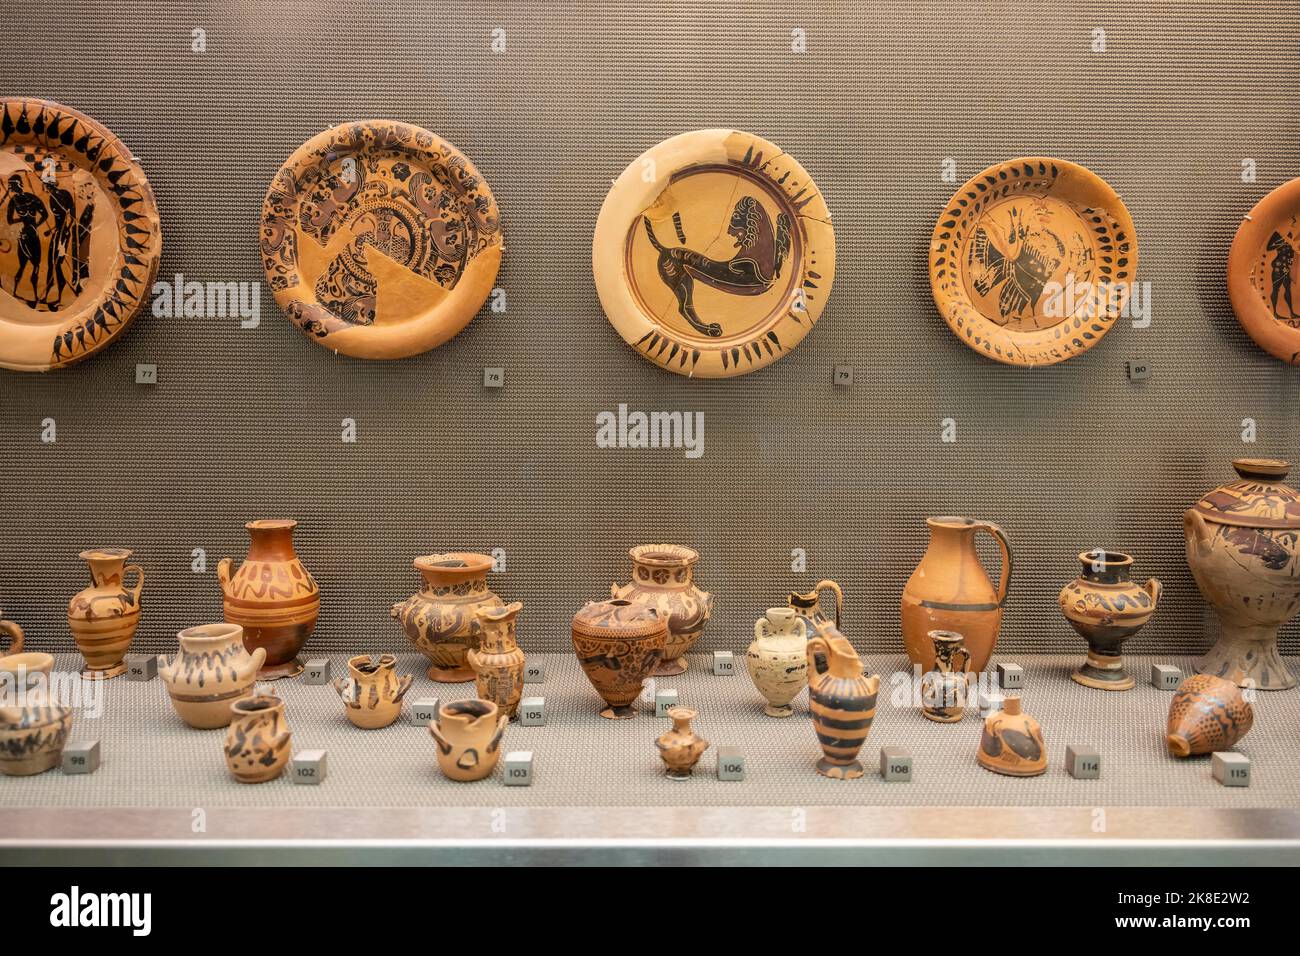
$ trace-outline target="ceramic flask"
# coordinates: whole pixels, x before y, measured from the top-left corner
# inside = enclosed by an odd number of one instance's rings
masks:
[[[824,755],[816,765],[817,773],[835,779],[861,778],[865,770],[857,756],[866,739],[875,715],[880,679],[878,675],[864,676],[863,665],[847,639],[830,624],[822,624],[816,635],[808,641],[806,650],[809,666],[809,694],[813,725]]]
[[[1059,595],[1058,602],[1063,614],[1073,627],[1088,642],[1087,660],[1070,676],[1078,684],[1104,690],[1121,691],[1131,689],[1135,684],[1134,678],[1125,671],[1121,654],[1122,645],[1148,622],[1154,613],[1162,590],[1161,582],[1153,578],[1141,586],[1131,580],[1132,556],[1118,552],[1096,550],[1079,554],[1082,570],[1080,577],[1065,585]]]
[[[481,626],[476,614],[476,608],[501,605],[501,599],[488,588],[487,576],[494,566],[494,560],[488,555],[464,552],[448,552],[417,557],[413,563],[425,582],[422,590],[404,601],[393,605],[390,612],[391,617],[399,622],[406,636],[430,662],[426,676],[437,682],[456,683],[474,680],[476,675],[467,661],[468,651],[479,646]]]
[[[250,546],[244,562],[232,573],[232,559],[221,559],[217,570],[223,593],[224,616],[227,623],[240,625],[244,631],[244,642],[250,651],[260,647],[266,650],[266,659],[257,679],[265,681],[297,676],[304,667],[297,655],[314,629],[319,614],[320,593],[316,583],[295,552],[292,536],[297,522],[290,519],[268,519],[248,522],[245,526],[250,536]]]
[[[771,717],[789,717],[794,713],[791,702],[808,684],[807,643],[807,630],[805,622],[792,607],[769,608],[755,623],[753,641],[747,649],[746,658],[749,673],[754,684],[767,703],[764,712]]]
[[[655,741],[661,757],[666,767],[666,777],[675,780],[685,780],[690,778],[695,765],[709,746],[709,742],[695,733],[690,724],[699,714],[695,709],[680,706],[669,709],[668,714],[673,726]]]
[[[967,670],[971,656],[964,645],[963,635],[949,631],[935,630],[928,635],[934,646],[935,669],[923,675],[921,682],[922,712],[925,717],[936,722],[948,723],[959,721],[963,717],[968,683]]]
[[[348,662],[348,678],[335,678],[333,686],[345,705],[345,714],[352,724],[363,729],[378,729],[390,725],[400,716],[403,699],[413,681],[412,675],[396,676],[396,659],[391,653],[377,656],[363,655],[351,657]]]
[[[492,700],[470,699],[452,702],[440,706],[436,720],[429,723],[429,730],[435,741],[437,762],[443,774],[450,779],[465,782],[479,780],[491,774],[499,759],[501,739],[510,720]]]
[[[516,641],[516,619],[523,606],[520,601],[503,606],[477,607],[476,612],[480,626],[480,646],[467,652],[467,658],[476,675],[476,689],[480,699],[493,701],[509,719],[514,720],[522,694],[525,656]]]
[[[81,677],[92,680],[110,679],[126,672],[124,658],[139,622],[144,574],[139,566],[124,564],[132,553],[125,549],[97,549],[80,552],[80,557],[90,566],[91,584],[69,600],[67,615],[69,627],[86,662]],[[135,584],[129,588],[124,585],[125,576],[135,575]]]
[[[698,589],[693,582],[693,569],[700,556],[695,550],[683,546],[667,544],[634,546],[629,552],[633,565],[632,581],[625,585],[611,584],[611,598],[633,600],[655,608],[668,621],[669,635],[662,659],[655,672],[656,676],[673,676],[686,672],[687,663],[683,656],[699,639],[711,614],[713,603],[712,595]]]
[[[909,579],[903,591],[901,613],[904,646],[910,660],[925,672],[934,669],[934,647],[928,636],[931,630],[947,630],[962,634],[971,656],[970,668],[979,673],[987,666],[998,636],[1004,603],[1012,571],[1012,557],[1007,537],[996,524],[962,517],[927,518],[931,537],[927,551]],[[1002,565],[999,583],[995,589],[988,577],[976,551],[976,535],[981,532],[993,535],[1001,551]]]
[[[73,708],[59,704],[53,695],[51,685],[54,657],[43,653],[18,653],[0,657],[0,773],[11,776],[27,776],[41,773],[59,765],[72,724]]]
[[[843,590],[834,580],[822,580],[810,591],[806,593],[791,592],[788,597],[788,605],[795,610],[799,617],[803,619],[809,636],[816,634],[819,624],[830,622],[820,607],[823,595],[828,593],[833,596],[834,610],[833,622],[836,628],[840,627],[844,601]]]
[[[195,626],[178,632],[179,652],[169,659],[163,656],[158,658],[158,671],[176,712],[190,727],[210,729],[228,726],[234,715],[230,705],[235,700],[251,695],[266,654],[265,648],[259,646],[250,654],[244,646],[242,628],[237,625],[221,623]]]
[[[643,681],[652,674],[661,659],[668,636],[668,621],[652,607],[623,598],[599,602],[589,602],[574,616],[571,627],[573,645],[582,669],[606,705],[599,715],[608,719],[627,719],[636,716],[633,704],[641,692]]]
[[[1230,749],[1253,727],[1253,706],[1246,699],[1242,689],[1233,682],[1205,674],[1196,674],[1183,681],[1171,702],[1167,720],[1166,744],[1170,754],[1180,758]]]
[[[1047,768],[1047,754],[1040,726],[1037,721],[1023,712],[1020,696],[1005,697],[1001,710],[990,714],[985,720],[977,759],[981,766],[996,773],[1012,776],[1032,776],[1044,773]]]

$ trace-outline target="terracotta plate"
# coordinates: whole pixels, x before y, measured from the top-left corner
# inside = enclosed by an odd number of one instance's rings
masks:
[[[472,319],[492,289],[501,260],[502,238],[497,207],[490,189],[466,157],[452,145],[419,127],[387,119],[344,124],[315,136],[296,151],[276,175],[264,202],[260,242],[265,272],[276,299],[297,327],[322,346],[359,358],[396,359],[421,353],[447,342]]]
[[[610,322],[630,345],[661,366],[682,375],[714,378],[740,375],[771,364],[799,344],[822,313],[834,276],[835,250],[830,214],[816,185],[795,160],[761,138],[734,130],[714,129],[681,134],[657,145],[635,160],[614,183],[600,211],[593,242],[593,269],[599,297]]]
[[[1031,157],[1012,160],[985,170],[958,189],[937,221],[930,248],[930,276],[934,299],[947,325],[970,347],[992,359],[1012,365],[1035,366],[1059,363],[1092,348],[1110,328],[1126,306],[1137,263],[1137,240],[1131,219],[1121,199],[1104,181],[1080,165],[1056,159]]]
[[[1238,321],[1257,344],[1274,356],[1292,364],[1300,364],[1300,272],[1296,266],[1296,254],[1300,247],[1300,178],[1279,187],[1262,199],[1243,220],[1235,236],[1228,259],[1228,292]]]
[[[127,148],[106,128],[78,111],[43,100],[5,99],[0,102],[0,275],[0,367],[29,371],[42,371],[71,364],[98,352],[122,333],[150,294],[162,251],[158,212],[147,179]]]

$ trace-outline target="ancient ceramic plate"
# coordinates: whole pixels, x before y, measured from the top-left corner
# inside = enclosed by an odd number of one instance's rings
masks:
[[[599,297],[609,320],[626,341],[653,362],[682,375],[714,378],[740,375],[769,365],[795,347],[811,329],[823,310],[834,277],[835,247],[829,212],[815,183],[795,160],[764,139],[734,130],[712,129],[682,134],[660,143],[635,160],[614,183],[602,207],[593,239],[593,269]]]
[[[5,99],[0,102],[0,292],[0,367],[40,372],[78,362],[101,350],[124,331],[150,293],[160,260],[161,238],[158,213],[148,181],[128,149],[108,129],[76,110],[38,99]]]
[[[1125,308],[1137,262],[1137,241],[1131,218],[1119,197],[1103,180],[1081,166],[1061,160],[1035,157],[1012,160],[982,171],[959,189],[938,219],[930,246],[930,278],[935,301],[948,326],[970,347],[992,359],[1013,365],[1036,366],[1058,363],[1088,350],[1102,338]]]
[[[359,358],[392,359],[415,355],[445,343],[469,323],[491,291],[501,260],[502,238],[497,207],[490,190],[468,159],[455,147],[426,130],[401,122],[379,120],[348,123],[323,132],[302,145],[277,173],[264,202],[260,244],[266,276],[276,299],[297,327],[322,346]]]
[[[1300,364],[1300,274],[1296,267],[1296,255],[1300,245],[1300,178],[1279,187],[1262,199],[1243,220],[1235,236],[1228,259],[1228,292],[1238,321],[1257,344],[1274,356],[1292,364]]]

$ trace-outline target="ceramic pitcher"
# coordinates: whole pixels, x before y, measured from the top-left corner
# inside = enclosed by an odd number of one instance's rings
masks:
[[[43,653],[19,653],[0,657],[0,773],[13,776],[24,776],[42,773],[60,764],[73,719],[73,708],[57,703],[51,685],[54,657]]]
[[[814,729],[824,754],[815,767],[819,773],[830,778],[847,779],[862,777],[864,769],[857,756],[867,737],[874,719],[880,680],[878,675],[864,676],[864,668],[852,646],[833,625],[823,624],[807,645],[810,705]]]
[[[426,675],[436,682],[453,683],[475,680],[475,674],[467,659],[468,651],[479,646],[481,627],[475,612],[480,607],[496,606],[504,602],[488,588],[487,576],[494,566],[494,560],[488,555],[464,552],[448,552],[417,557],[413,563],[425,582],[423,589],[404,601],[391,606],[390,616],[400,623],[406,636],[430,662]]]
[[[633,565],[632,581],[625,585],[611,584],[611,598],[638,601],[654,608],[669,621],[669,636],[662,658],[655,672],[656,676],[674,676],[685,672],[688,666],[684,656],[699,639],[711,614],[714,598],[694,585],[694,566],[700,558],[699,553],[689,547],[667,544],[651,544],[632,548],[629,552]]]
[[[946,630],[962,634],[971,656],[970,667],[975,672],[983,671],[987,665],[997,639],[1012,569],[1012,557],[1008,540],[1002,529],[993,523],[960,517],[927,518],[931,536],[928,549],[904,588],[901,609],[904,646],[910,660],[924,672],[934,669],[934,647],[928,636],[931,630]],[[977,554],[975,538],[981,532],[993,535],[1003,555],[999,585],[994,588]]]
[[[922,676],[921,685],[923,715],[933,721],[946,723],[959,721],[963,715],[968,682],[967,673],[971,653],[965,648],[963,635],[954,632],[936,630],[929,633],[929,637],[934,648],[935,668]]]
[[[365,729],[377,729],[390,725],[400,716],[403,699],[413,681],[412,675],[398,677],[396,673],[396,658],[389,653],[375,657],[368,655],[353,656],[348,662],[348,678],[335,678],[333,686],[343,701],[347,718],[355,726]]]
[[[509,722],[508,718],[495,703],[485,700],[471,699],[451,702],[440,706],[436,720],[429,723],[429,731],[435,740],[437,762],[444,775],[455,781],[475,781],[490,775],[498,762],[502,737]]]
[[[86,663],[81,677],[94,680],[113,678],[126,672],[124,658],[139,621],[144,574],[139,566],[124,564],[132,552],[125,549],[98,549],[81,552],[80,557],[88,563],[92,582],[69,601],[67,615],[69,627]],[[124,580],[128,574],[135,574],[135,585],[125,587]]]
[[[468,651],[467,658],[476,675],[476,690],[481,699],[494,701],[509,719],[514,720],[522,694],[525,656],[515,639],[517,617],[523,606],[520,601],[504,606],[476,608],[481,633],[479,649]]]
[[[797,614],[793,607],[769,608],[754,624],[755,637],[745,653],[748,670],[755,686],[766,701],[765,714],[774,717],[787,717],[793,714],[791,702],[808,684],[807,657],[807,631],[805,620]]]
[[[833,622],[836,628],[840,627],[844,601],[843,590],[834,580],[821,580],[811,591],[805,593],[791,592],[788,597],[788,604],[803,619],[809,636],[816,634],[819,625],[831,621],[824,613],[821,606],[822,596],[828,593],[833,596],[834,615]]]
[[[242,628],[237,625],[221,623],[195,626],[178,632],[179,653],[169,658],[162,656],[158,658],[159,673],[177,713],[191,727],[210,729],[228,726],[233,716],[230,705],[233,701],[251,695],[266,654],[265,648],[258,647],[250,654],[244,646]]]
[[[226,733],[224,750],[229,771],[241,783],[260,783],[279,777],[290,758],[291,733],[285,721],[283,700],[273,695],[257,695],[236,700],[231,705],[232,719]]]

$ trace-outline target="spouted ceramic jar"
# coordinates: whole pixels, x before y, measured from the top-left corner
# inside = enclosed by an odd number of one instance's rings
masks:
[[[865,771],[857,756],[867,737],[874,719],[880,682],[879,675],[865,676],[863,665],[848,640],[832,625],[822,624],[817,635],[808,641],[806,652],[809,664],[809,692],[813,726],[824,755],[815,766],[819,774],[835,779],[851,779],[863,776]]]
[[[390,725],[400,716],[403,699],[413,681],[412,675],[396,676],[396,658],[389,653],[377,656],[363,655],[350,658],[348,662],[348,678],[335,678],[334,687],[344,704],[346,716],[353,725],[363,729],[378,729]]]
[[[1001,710],[993,712],[985,720],[977,758],[980,765],[996,773],[1012,776],[1032,776],[1044,773],[1047,768],[1047,753],[1040,726],[1036,720],[1023,712],[1020,696],[1009,696],[1004,699]]]
[[[210,729],[228,726],[234,715],[230,705],[235,700],[250,696],[266,654],[265,648],[257,647],[250,655],[243,642],[243,629],[238,625],[221,623],[195,626],[178,632],[179,653],[169,659],[163,656],[158,657],[158,671],[177,714],[192,727]]]
[[[480,627],[480,647],[468,651],[467,658],[476,675],[476,690],[481,699],[493,701],[509,719],[514,719],[522,694],[525,665],[525,655],[516,641],[516,620],[523,606],[521,602],[514,602],[509,605],[478,607],[476,611]]]

